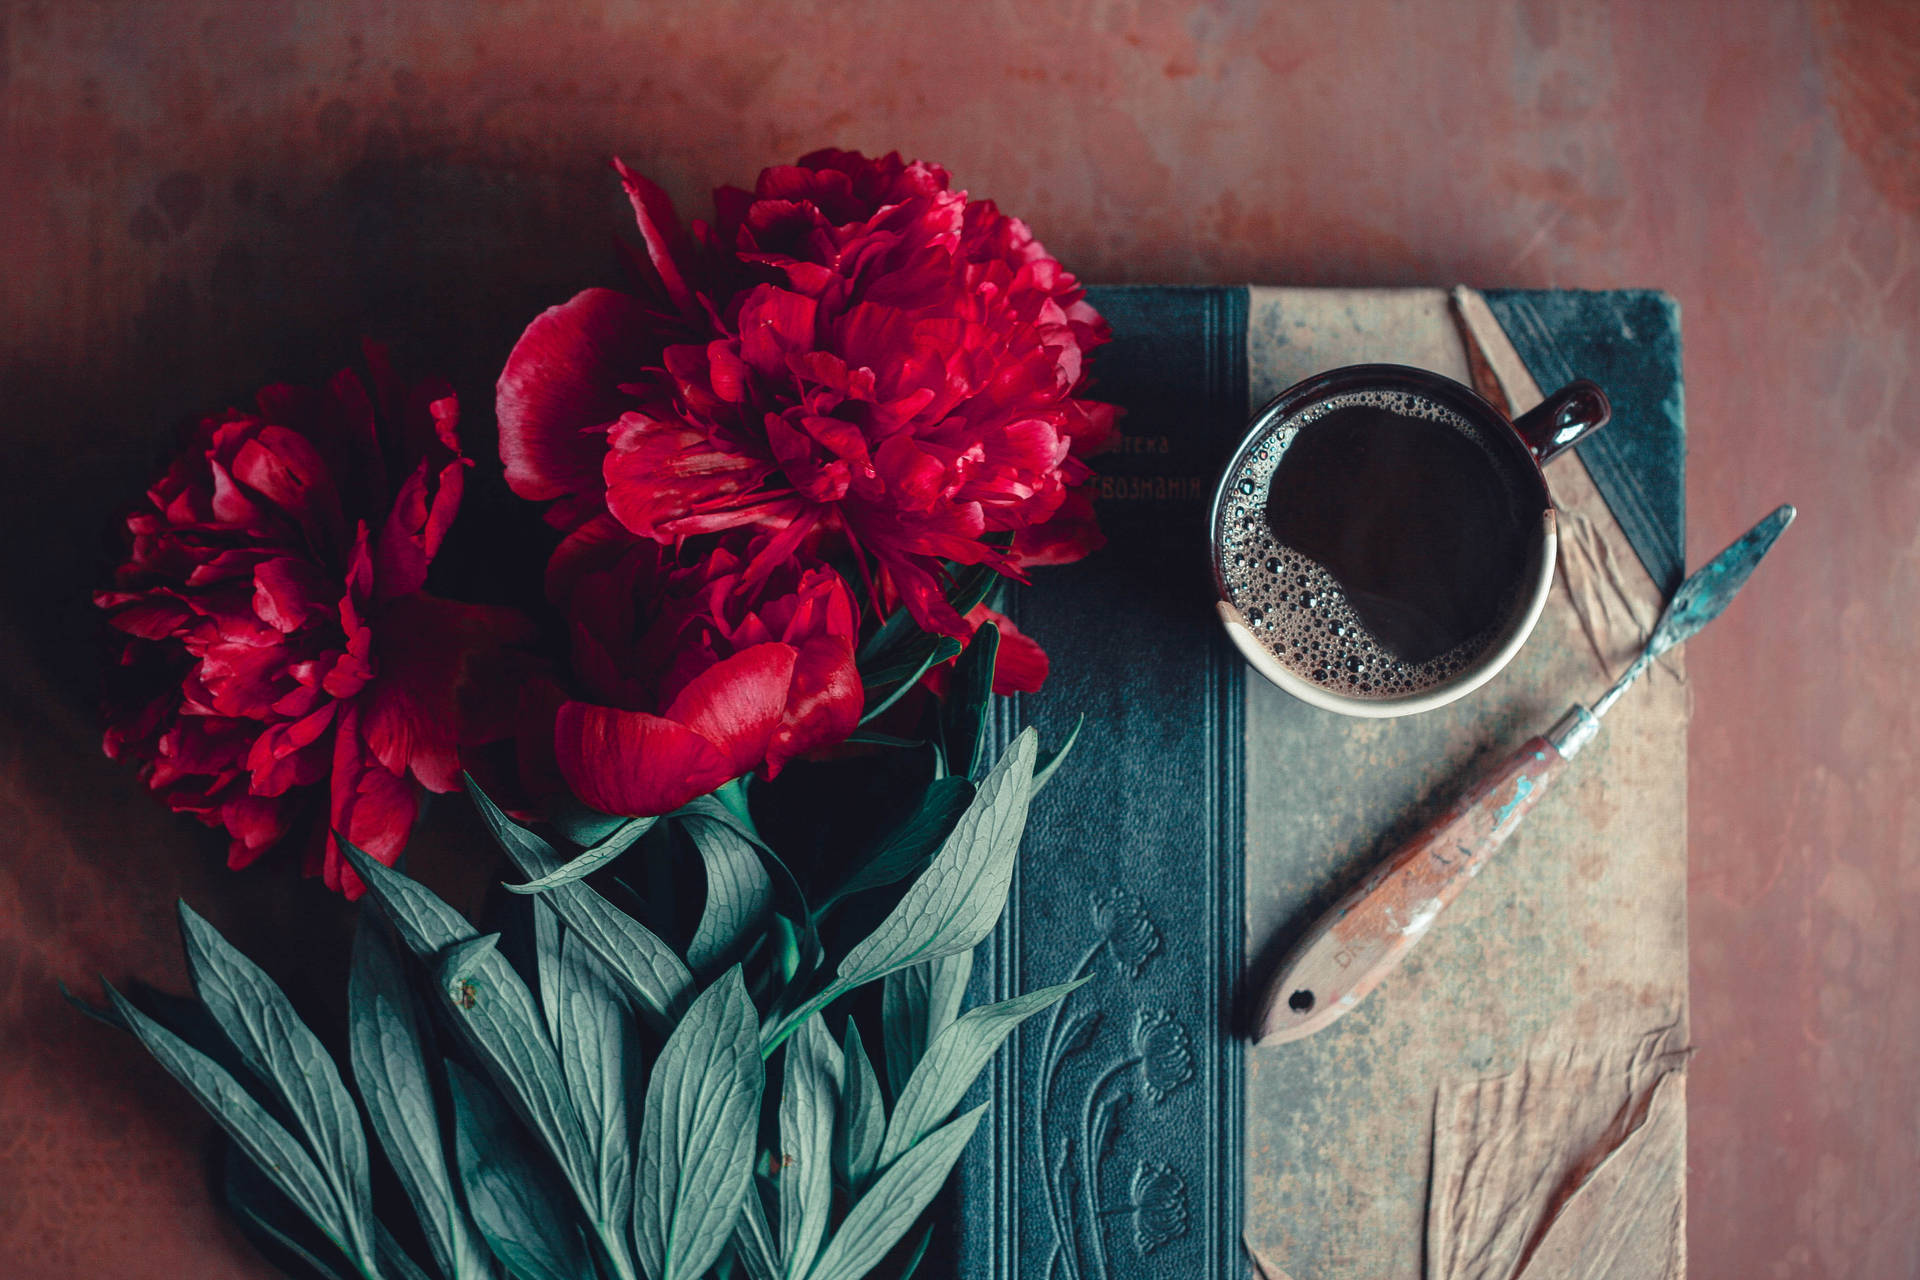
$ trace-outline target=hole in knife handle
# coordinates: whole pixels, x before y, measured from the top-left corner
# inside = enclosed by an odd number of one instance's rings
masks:
[[[1288,1007],[1297,1014],[1308,1014],[1313,1009],[1315,1002],[1315,995],[1309,990],[1301,989],[1293,992],[1288,999]]]

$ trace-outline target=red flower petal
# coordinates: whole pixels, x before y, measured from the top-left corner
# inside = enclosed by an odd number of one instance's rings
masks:
[[[646,310],[635,297],[595,287],[543,313],[528,326],[511,353],[497,385],[499,445],[509,487],[524,499],[539,500],[598,494],[601,487],[601,460],[607,447],[600,433],[634,401],[620,386],[638,376],[654,346]]]
[[[252,605],[255,616],[278,631],[289,634],[333,612],[339,589],[337,582],[331,587],[334,599],[328,599],[329,586],[319,568],[310,561],[286,556],[261,561],[253,569],[254,592]]]
[[[554,723],[554,745],[560,771],[575,796],[589,806],[604,813],[643,816],[666,813],[738,776],[730,761],[713,744],[683,724],[664,717],[570,701],[560,708]]]
[[[967,620],[976,629],[989,621],[999,629],[999,645],[996,655],[993,688],[994,693],[1004,696],[1017,692],[1032,693],[1040,691],[1049,672],[1049,660],[1041,646],[1022,632],[1004,615],[980,604],[968,613]]]
[[[356,900],[366,887],[348,863],[337,841],[340,834],[385,865],[394,865],[407,841],[418,813],[418,789],[409,781],[386,770],[362,741],[356,712],[349,710],[342,718],[335,740],[330,806],[330,827],[325,844],[323,875],[328,887]]]
[[[290,806],[284,798],[241,795],[227,800],[219,806],[219,822],[231,835],[228,857],[228,867],[236,870],[248,866],[269,848],[285,836],[291,824]]]
[[[776,776],[788,760],[801,753],[840,742],[857,729],[864,707],[864,688],[855,661],[852,641],[838,634],[812,638],[799,647],[785,713],[767,748],[765,765],[768,778]]]
[[[665,713],[668,718],[685,724],[727,756],[737,777],[751,771],[765,758],[769,743],[784,717],[798,653],[791,645],[767,642],[745,648],[695,676],[676,696]]]
[[[318,547],[337,543],[342,522],[337,490],[323,458],[306,437],[291,429],[270,424],[262,426],[254,437],[241,447],[230,466],[233,479],[270,501],[297,524]]]
[[[401,485],[387,518],[382,522],[373,551],[375,598],[392,599],[419,591],[425,584],[430,563],[434,559],[458,509],[463,492],[467,460],[460,458],[442,467],[435,477],[430,461],[423,460]]]
[[[445,600],[422,593],[394,602],[383,618],[379,675],[361,699],[360,730],[372,754],[390,774],[411,775],[432,792],[461,790],[459,748],[510,737],[516,725],[520,685],[528,674],[508,650],[534,640],[532,624],[514,610]]]
[[[757,497],[753,493],[774,470],[771,462],[735,452],[715,443],[706,431],[672,418],[634,411],[623,416],[611,435],[612,449],[605,453],[603,466],[607,506],[621,523],[638,535],[663,540],[673,535],[665,524],[690,512],[708,515],[714,522],[705,531],[754,522]]]
[[[1011,552],[1011,559],[1022,568],[1073,563],[1105,546],[1106,538],[1099,528],[1091,495],[1086,487],[1065,490],[1060,507],[1046,523],[1017,530]]]
[[[685,250],[685,238],[669,197],[662,189],[615,158],[613,162],[629,198],[651,263],[668,297],[678,309],[689,315],[696,314],[697,308],[680,263]]]
[[[329,703],[299,720],[270,725],[255,739],[248,756],[247,767],[251,775],[250,789],[253,794],[270,797],[282,795],[293,787],[313,784],[327,773],[330,751],[323,737],[334,724],[336,705]]]

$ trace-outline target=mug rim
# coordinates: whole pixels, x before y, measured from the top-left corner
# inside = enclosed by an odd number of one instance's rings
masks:
[[[1343,366],[1312,375],[1282,390],[1250,418],[1247,430],[1222,471],[1209,510],[1208,539],[1218,615],[1236,649],[1263,676],[1289,694],[1312,706],[1357,718],[1384,719],[1420,713],[1454,702],[1484,685],[1506,667],[1531,635],[1550,595],[1558,548],[1557,515],[1542,467],[1509,418],[1471,388],[1442,374],[1409,366],[1380,363]],[[1533,565],[1525,599],[1498,641],[1461,672],[1428,689],[1386,698],[1365,698],[1339,692],[1309,680],[1290,669],[1257,638],[1232,600],[1225,581],[1219,529],[1233,483],[1250,450],[1269,436],[1276,424],[1308,405],[1348,391],[1406,389],[1407,382],[1488,428],[1499,425],[1499,437],[1528,461],[1542,507],[1541,530],[1529,555]]]

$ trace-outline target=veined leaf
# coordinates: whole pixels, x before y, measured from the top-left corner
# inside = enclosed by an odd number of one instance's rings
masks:
[[[1035,769],[1029,793],[1036,797],[1058,769],[1073,748],[1085,723],[1085,715],[1081,714],[1064,742],[1055,750],[1040,757]]]
[[[988,739],[987,721],[992,701],[992,687],[1000,641],[998,625],[989,622],[980,626],[957,661],[939,714],[948,763],[955,774],[969,778],[976,776],[984,765]]]
[[[553,1045],[531,993],[511,964],[494,948],[498,935],[478,936],[459,914],[427,889],[343,841],[347,856],[388,918],[393,920],[403,940],[433,967],[449,1017],[481,1059],[506,1098],[559,1163],[583,1207],[598,1203],[597,1173],[584,1128],[569,1095]]]
[[[882,1007],[883,1043],[889,1087],[897,1100],[929,1044],[958,1017],[972,969],[973,952],[963,950],[891,973],[884,981]]]
[[[499,932],[477,936],[453,945],[443,951],[439,963],[439,977],[448,999],[458,1002],[472,999],[472,984],[469,980],[485,963],[489,956],[498,956]]]
[[[349,1254],[364,1259],[375,1253],[368,1153],[358,1111],[331,1057],[267,974],[231,946],[208,922],[182,901],[177,907],[190,970],[202,1002],[253,1073],[280,1099],[302,1134],[345,1213]]]
[[[772,883],[757,851],[733,826],[706,816],[692,815],[679,819],[704,860],[706,879],[706,900],[702,916],[688,951],[687,960],[696,971],[708,971],[736,959],[764,924],[772,906]]]
[[[143,1013],[109,984],[104,984],[107,997],[127,1028],[142,1041],[160,1064],[195,1097],[236,1144],[326,1236],[352,1259],[354,1246],[345,1208],[336,1201],[333,1190],[311,1154],[222,1067]],[[370,1250],[355,1260],[365,1270],[375,1266]]]
[[[578,881],[621,856],[656,824],[656,817],[629,819],[600,842],[561,865],[522,884],[505,884],[510,892],[521,894],[538,894],[559,886]]]
[[[550,903],[536,896],[530,903],[533,925],[534,964],[540,1008],[545,1018],[549,1034],[557,1044],[559,1036],[558,1022],[562,1008],[561,958],[562,930],[559,918]]]
[[[509,962],[492,947],[495,934],[448,947],[436,973],[452,1019],[467,1035],[501,1092],[558,1162],[584,1207],[591,1209],[598,1204],[598,1169],[584,1125],[570,1095],[554,1046],[547,1036],[531,994]]]
[[[1032,767],[1036,752],[1036,735],[1031,728],[1023,731],[987,777],[935,859],[876,930],[848,954],[837,971],[846,988],[856,987],[916,963],[974,947],[989,933],[1004,907],[1016,853],[1025,827]]]
[[[835,1177],[854,1194],[859,1194],[876,1168],[886,1127],[886,1117],[877,1075],[865,1051],[856,1023],[849,1017],[843,1039],[844,1080],[841,1103],[834,1132],[833,1159]]]
[[[383,925],[373,913],[362,913],[357,924],[349,989],[350,1049],[353,1072],[375,1133],[413,1207],[440,1272],[453,1280],[482,1280],[494,1271],[485,1245],[454,1192],[426,1065],[429,1059],[426,1036],[399,957]]]
[[[775,907],[803,920],[809,917],[805,893],[784,861],[764,840],[753,826],[724,802],[717,793],[695,798],[669,816],[675,819],[704,818],[727,828],[758,851],[763,865],[773,882]]]
[[[859,986],[916,963],[975,947],[991,930],[1004,906],[1029,805],[1031,773],[1036,751],[1036,734],[1030,727],[1022,732],[981,784],[977,794],[926,871],[914,882],[879,927],[848,953],[839,966],[837,979],[791,1013],[770,1024],[762,1038],[762,1053],[769,1056],[807,1016]]]
[[[638,1047],[625,1002],[597,958],[570,932],[562,943],[561,1004],[556,1044],[566,1084],[581,1116],[595,1163],[599,1195],[598,1220],[622,1225],[615,1239],[623,1242],[632,1214],[633,1189],[627,1099],[631,1078],[638,1066]]]
[[[477,936],[477,931],[461,914],[422,885],[378,861],[342,838],[340,846],[406,947],[423,960],[435,959],[444,949]]]
[[[985,1105],[961,1116],[926,1137],[889,1166],[855,1204],[817,1262],[807,1280],[862,1280],[907,1232],[940,1189],[986,1110]]]
[[[359,1274],[352,1264],[231,1139],[224,1139],[223,1166],[223,1196],[226,1206],[255,1247],[279,1268],[305,1280],[358,1280]]]
[[[826,1030],[821,1017],[815,1013],[787,1043],[779,1111],[780,1169],[778,1173],[780,1257],[783,1274],[791,1280],[804,1280],[825,1235],[832,1209],[832,1153],[835,1115],[843,1088],[844,1066],[840,1050]]]
[[[751,1280],[783,1280],[776,1255],[777,1247],[757,1189],[750,1187],[743,1200],[741,1214],[735,1225],[733,1239],[735,1249]]]
[[[947,1119],[1005,1039],[1023,1020],[1051,1006],[1089,979],[1083,978],[968,1011],[936,1036],[896,1102],[878,1161],[884,1169]]]
[[[570,842],[585,848],[599,844],[630,819],[623,816],[605,814],[589,808],[571,796],[566,796],[556,803],[546,815],[554,827]]]
[[[816,914],[822,915],[853,894],[892,884],[919,872],[940,848],[975,795],[974,785],[963,777],[945,777],[930,782],[914,812],[877,845],[870,856],[858,865]]]
[[[642,1265],[651,1280],[694,1280],[713,1264],[727,1243],[751,1184],[755,1137],[764,1076],[757,1035],[757,1016],[737,966],[726,971],[694,1001],[656,1060],[646,1091],[635,1198],[634,1235]]]
[[[451,1061],[446,1064],[454,1102],[456,1150],[459,1173],[476,1225],[494,1254],[518,1280],[578,1280],[595,1274],[577,1221],[559,1187],[520,1140],[507,1111],[488,1086]]]
[[[692,973],[667,944],[585,884],[575,883],[551,888],[540,897],[600,957],[616,980],[646,1009],[668,1027],[678,1018],[692,985]],[[469,778],[468,791],[496,840],[525,875],[539,876],[561,865],[558,856],[546,842],[509,819]]]
[[[383,1267],[402,1280],[433,1280],[426,1271],[419,1267],[384,1225],[376,1222],[377,1254]]]

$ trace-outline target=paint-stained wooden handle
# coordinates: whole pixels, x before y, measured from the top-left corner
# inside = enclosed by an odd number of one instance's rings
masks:
[[[1307,931],[1279,968],[1257,1022],[1261,1046],[1290,1042],[1321,1030],[1347,1013],[1390,973],[1513,830],[1567,761],[1546,737],[1535,737],[1474,785],[1430,825],[1386,859],[1363,883],[1340,900]]]

